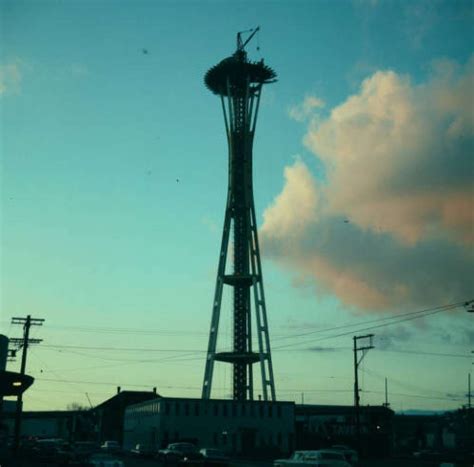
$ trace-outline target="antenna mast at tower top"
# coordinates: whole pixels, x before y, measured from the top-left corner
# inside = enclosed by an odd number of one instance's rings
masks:
[[[250,29],[245,31],[238,32],[237,35],[237,51],[243,51],[245,47],[260,29],[260,26],[258,26],[254,29]],[[244,43],[243,41],[242,43],[242,34],[245,33],[249,33],[247,32],[251,32],[251,34]]]

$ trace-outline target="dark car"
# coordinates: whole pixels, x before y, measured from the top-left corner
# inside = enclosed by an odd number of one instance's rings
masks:
[[[77,462],[83,462],[91,456],[91,455],[100,451],[100,447],[97,443],[88,441],[82,441],[80,442],[76,442],[72,447],[74,455],[74,460]]]
[[[205,466],[220,467],[227,467],[230,461],[229,457],[222,451],[214,448],[203,448],[199,451],[202,456],[204,461]]]
[[[154,447],[150,445],[142,444],[136,444],[135,448],[134,448],[130,451],[132,455],[139,457],[146,458],[153,458],[156,453],[156,451]]]
[[[173,443],[168,445],[166,449],[159,450],[157,457],[161,460],[168,463],[186,462],[203,459],[198,449],[194,444],[186,442],[179,442],[177,443]]]
[[[67,465],[74,458],[72,450],[69,444],[63,440],[59,439],[41,439],[36,442],[34,448],[32,449],[32,453],[36,461],[40,463],[45,463],[48,465]]]

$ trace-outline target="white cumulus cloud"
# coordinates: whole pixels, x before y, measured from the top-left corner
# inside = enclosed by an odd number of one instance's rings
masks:
[[[325,120],[319,115],[309,123],[304,143],[325,166],[325,179],[318,182],[300,160],[285,170],[285,186],[272,205],[265,210],[261,236],[265,254],[307,278],[312,278],[318,292],[336,294],[347,305],[365,309],[393,308],[405,304],[438,304],[470,298],[472,293],[474,224],[473,156],[474,152],[474,59],[463,66],[447,61],[436,63],[429,80],[415,85],[409,78],[390,71],[378,71],[363,82],[358,93],[330,111]]]
[[[288,112],[290,117],[294,120],[301,122],[308,118],[313,113],[314,109],[323,108],[325,105],[324,101],[317,97],[313,96],[306,96],[302,103],[291,107]]]

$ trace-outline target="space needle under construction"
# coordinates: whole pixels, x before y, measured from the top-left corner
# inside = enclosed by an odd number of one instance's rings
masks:
[[[254,400],[253,364],[260,362],[262,394],[264,400],[276,400],[266,308],[253,193],[252,168],[252,149],[262,89],[264,84],[276,82],[276,73],[262,61],[256,62],[249,61],[245,47],[260,29],[247,31],[249,37],[244,41],[241,33],[237,33],[237,47],[235,53],[207,71],[204,80],[208,89],[220,97],[228,143],[228,155],[229,159],[227,200],[218,267],[202,393],[202,399],[210,399],[215,361],[232,364],[233,370],[233,400]],[[224,286],[230,286],[233,290],[232,316],[233,320],[233,346],[231,351],[223,352],[216,351],[222,299]],[[231,231],[233,236],[233,272],[226,269]],[[252,349],[252,322],[257,336],[258,350]]]

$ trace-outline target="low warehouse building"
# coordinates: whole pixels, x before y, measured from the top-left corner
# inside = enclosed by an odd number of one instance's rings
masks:
[[[189,441],[200,447],[213,447],[234,455],[244,455],[248,453],[265,455],[291,453],[294,447],[295,404],[291,402],[243,401],[209,399],[200,399],[174,398],[163,397],[130,406],[125,411],[123,448],[130,449],[137,444],[146,444],[160,449],[170,443],[180,441]]]

